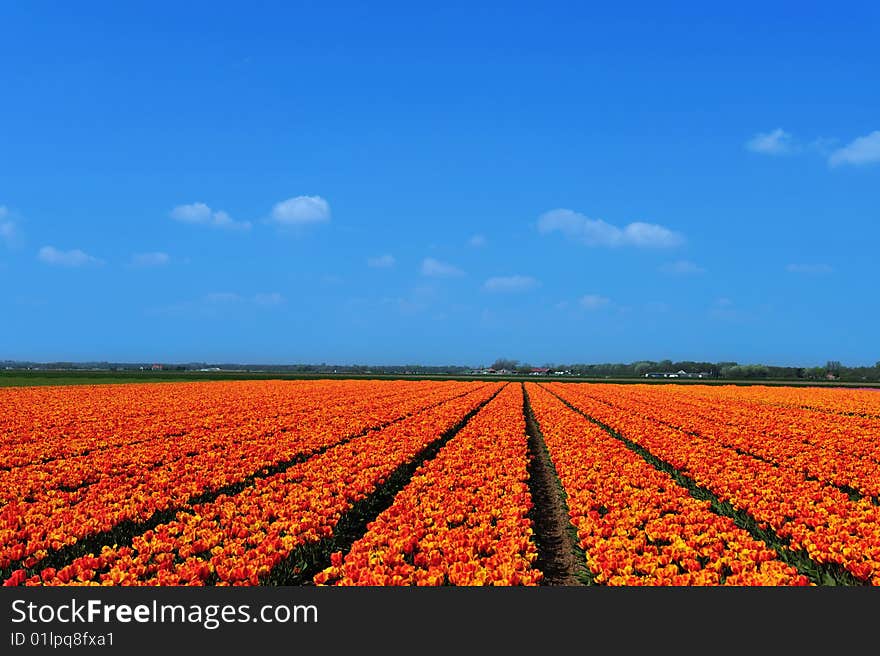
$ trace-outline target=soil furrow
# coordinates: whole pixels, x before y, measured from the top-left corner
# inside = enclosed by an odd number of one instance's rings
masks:
[[[789,541],[779,536],[771,528],[762,528],[756,520],[747,512],[734,508],[729,502],[723,501],[708,489],[699,485],[670,464],[656,456],[647,449],[623,435],[610,426],[587,414],[545,386],[541,386],[567,406],[604,430],[657,469],[670,475],[677,484],[687,489],[693,498],[710,501],[712,511],[732,519],[736,525],[745,530],[754,538],[763,542],[777,553],[780,560],[794,567],[817,585],[824,586],[834,585],[855,586],[863,586],[867,584],[857,579],[840,565],[833,563],[818,563],[800,550],[795,551],[788,547]]]
[[[529,486],[534,506],[531,514],[535,532],[535,540],[539,556],[534,566],[544,573],[542,585],[557,586],[573,586],[593,583],[583,551],[578,547],[574,528],[569,519],[569,511],[561,484],[529,402],[529,396],[522,382],[524,403],[523,408],[528,436],[529,458]]]
[[[425,462],[434,458],[443,446],[451,440],[478,412],[495,398],[506,385],[502,385],[492,396],[462,417],[460,421],[427,446],[411,461],[399,465],[373,494],[357,503],[341,517],[333,529],[333,535],[318,542],[303,545],[295,549],[285,558],[277,564],[261,583],[265,585],[281,585],[286,586],[313,585],[313,576],[331,565],[330,556],[335,552],[347,553],[355,542],[363,537],[368,529],[368,524],[374,520],[393,503],[395,496],[408,484],[416,470]]]

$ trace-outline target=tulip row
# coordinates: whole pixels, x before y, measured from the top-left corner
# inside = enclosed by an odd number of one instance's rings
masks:
[[[202,403],[199,417],[193,419],[189,428],[173,435],[156,435],[156,428],[151,429],[152,436],[144,439],[145,432],[132,425],[129,430],[130,442],[105,448],[97,448],[86,454],[0,471],[0,503],[27,497],[37,499],[39,494],[55,490],[77,493],[79,488],[116,475],[161,468],[177,460],[226,448],[231,444],[256,437],[284,433],[282,442],[294,439],[307,423],[320,426],[331,432],[351,433],[353,422],[363,429],[380,425],[391,418],[407,414],[414,408],[424,407],[464,391],[460,383],[444,383],[433,386],[413,384],[386,395],[362,382],[360,386],[327,401],[319,398],[300,398],[295,387],[290,387],[286,398],[276,398],[278,392],[261,384],[264,393],[262,403],[254,403],[232,416],[216,407]],[[241,385],[243,394],[253,392],[251,383],[230,383]],[[275,383],[283,388],[287,383]]]
[[[700,414],[729,425],[737,425],[743,422],[772,436],[789,440],[793,438],[825,448],[835,448],[880,462],[880,445],[876,439],[853,440],[853,435],[880,436],[880,417],[843,411],[845,399],[840,399],[842,409],[837,412],[827,408],[772,402],[778,397],[785,398],[785,389],[770,388],[759,398],[742,391],[742,398],[735,397],[737,387],[732,391],[726,387],[695,386],[679,391],[662,388],[646,389],[648,386],[635,386],[632,396],[657,400],[674,399],[676,403],[688,407],[693,414]],[[849,396],[859,393],[864,397],[875,397],[880,402],[880,393],[851,390],[845,390]],[[809,390],[798,390],[801,394],[803,403],[819,403],[806,396]],[[828,392],[832,390],[812,389],[812,393]]]
[[[537,554],[529,512],[532,506],[528,483],[528,447],[521,385],[509,385],[471,420],[433,459],[426,462],[417,470],[411,481],[395,498],[393,504],[372,522],[367,533],[353,545],[343,560],[341,552],[333,554],[332,565],[315,576],[314,581],[320,585],[537,585],[544,575],[533,567]]]
[[[472,384],[472,391],[381,429],[373,431],[331,448],[276,475],[260,479],[234,496],[221,495],[214,500],[177,513],[177,518],[135,537],[130,546],[114,547],[106,546],[97,553],[81,557],[59,569],[47,569],[31,577],[19,569],[6,583],[50,584],[199,585],[209,582],[230,585],[258,585],[296,549],[330,538],[338,521],[358,503],[372,495],[398,467],[409,462],[497,392],[501,384]]]
[[[334,407],[309,413],[297,413],[285,418],[255,419],[241,426],[205,433],[199,432],[164,443],[167,461],[144,467],[132,456],[132,465],[107,476],[100,476],[101,462],[94,463],[96,478],[94,483],[72,490],[50,489],[42,492],[18,493],[19,497],[0,508],[0,568],[5,569],[20,561],[26,567],[34,567],[51,553],[90,537],[106,533],[125,522],[139,523],[147,521],[157,513],[186,505],[191,498],[210,493],[304,458],[372,428],[383,425],[484,385],[480,383],[426,383],[406,394],[375,402],[366,394],[361,401],[350,400],[347,408]]]
[[[713,398],[718,398],[781,407],[809,409],[831,414],[880,418],[880,390],[804,387],[784,387],[755,385],[746,387],[734,386],[723,386],[711,389]],[[703,386],[696,386],[684,392],[682,396],[702,397],[707,388]]]
[[[843,568],[857,581],[880,583],[880,508],[867,499],[853,500],[835,487],[810,479],[803,473],[777,465],[719,444],[713,440],[681,431],[620,407],[610,405],[593,397],[601,386],[584,386],[553,383],[546,387],[589,416],[594,418],[641,446],[732,507],[751,516],[761,528],[768,528],[789,545],[790,551],[803,553],[818,565],[833,564]]]
[[[156,440],[171,440],[198,429],[209,431],[218,428],[227,428],[253,416],[280,415],[323,407],[327,398],[340,400],[362,398],[367,390],[376,391],[367,381],[237,381],[205,383],[181,383],[153,385],[120,385],[37,388],[38,394],[31,388],[0,389],[0,471],[80,456]],[[388,393],[404,393],[414,383],[398,382],[386,388]]]
[[[108,449],[134,441],[182,434],[199,425],[209,428],[215,415],[218,421],[252,413],[267,396],[273,383],[260,381],[237,389],[227,382],[53,387],[0,390],[0,434],[0,468],[7,469],[28,464],[73,457],[97,450]],[[310,393],[303,385],[299,390],[318,400],[317,387]],[[204,412],[210,407],[211,416]]]
[[[783,407],[747,402],[725,402],[723,408],[725,412],[714,412],[720,421],[734,425],[743,423],[756,424],[771,437],[789,440],[793,438],[800,440],[805,444],[814,444],[822,448],[833,448],[843,453],[848,453],[880,463],[880,443],[877,438],[880,434],[880,418],[858,415],[845,415],[803,408]],[[696,404],[697,409],[713,403],[709,400]]]
[[[712,512],[709,502],[695,499],[667,474],[655,468],[606,431],[572,410],[540,386],[530,383],[527,387],[531,406],[567,497],[570,516],[595,582],[613,585],[808,585],[808,579],[780,560],[775,551],[740,528],[730,519]]]
[[[870,427],[859,424],[867,421],[861,418],[832,419],[808,411],[783,408],[756,407],[731,400],[722,403],[696,403],[683,401],[669,389],[660,390],[646,386],[646,388],[621,390],[608,387],[598,387],[592,390],[594,398],[682,430],[697,433],[722,445],[762,458],[779,466],[802,472],[822,482],[853,489],[867,496],[877,496],[880,492],[880,421]]]

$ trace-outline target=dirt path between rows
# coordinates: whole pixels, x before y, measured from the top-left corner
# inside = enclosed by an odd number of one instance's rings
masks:
[[[534,507],[531,513],[539,555],[535,566],[545,574],[543,585],[556,586],[575,586],[584,584],[577,576],[586,569],[579,561],[571,532],[567,506],[564,501],[555,469],[549,456],[544,441],[529,405],[527,393],[523,385],[524,405],[530,461],[529,468],[529,485]]]

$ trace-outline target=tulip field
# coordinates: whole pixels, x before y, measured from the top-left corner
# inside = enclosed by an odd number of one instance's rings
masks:
[[[814,586],[880,584],[880,391],[802,387],[614,384],[537,381],[334,380],[232,381],[0,388],[0,575],[5,585],[266,585],[377,586],[407,585]]]

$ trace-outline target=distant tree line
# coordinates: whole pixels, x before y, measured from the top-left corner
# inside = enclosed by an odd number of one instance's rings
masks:
[[[674,361],[668,359],[659,361],[643,360],[627,363],[577,364],[545,363],[540,366],[554,372],[563,372],[567,375],[598,378],[642,378],[651,373],[673,373],[704,374],[708,379],[780,379],[860,381],[880,381],[880,360],[873,366],[845,366],[840,361],[828,360],[824,366],[802,367],[744,364],[736,362]],[[163,371],[194,371],[215,368],[225,371],[294,373],[303,374],[344,374],[365,375],[376,374],[399,375],[463,375],[488,368],[459,365],[431,365],[305,364],[271,365],[257,364],[192,362],[181,364],[162,364]],[[46,363],[5,360],[0,362],[0,368],[64,371],[91,370],[116,371],[152,371],[153,363],[75,362],[50,362]],[[527,375],[540,365],[499,357],[489,366],[494,370]]]
[[[722,379],[792,379],[813,380],[872,381],[880,380],[880,360],[873,366],[846,367],[838,361],[828,361],[825,366],[803,367],[766,365],[762,364],[741,364],[737,362],[672,361],[667,359],[659,361],[643,360],[630,363],[575,364],[544,363],[542,367],[555,371],[562,371],[574,376],[619,378],[642,377],[651,373],[676,373],[680,371],[690,374],[707,374],[707,378]],[[535,369],[534,365],[510,359],[498,358],[490,368],[518,373],[528,373]]]
[[[16,369],[36,369],[50,371],[148,371],[153,374],[153,365],[160,365],[163,371],[177,372],[219,369],[223,371],[240,372],[262,372],[312,374],[355,374],[359,375],[378,374],[393,374],[434,375],[443,374],[462,375],[472,371],[472,367],[463,365],[378,365],[356,364],[254,364],[193,362],[181,364],[173,364],[158,362],[119,363],[115,362],[41,362],[5,360],[0,362],[0,369],[6,367]]]

